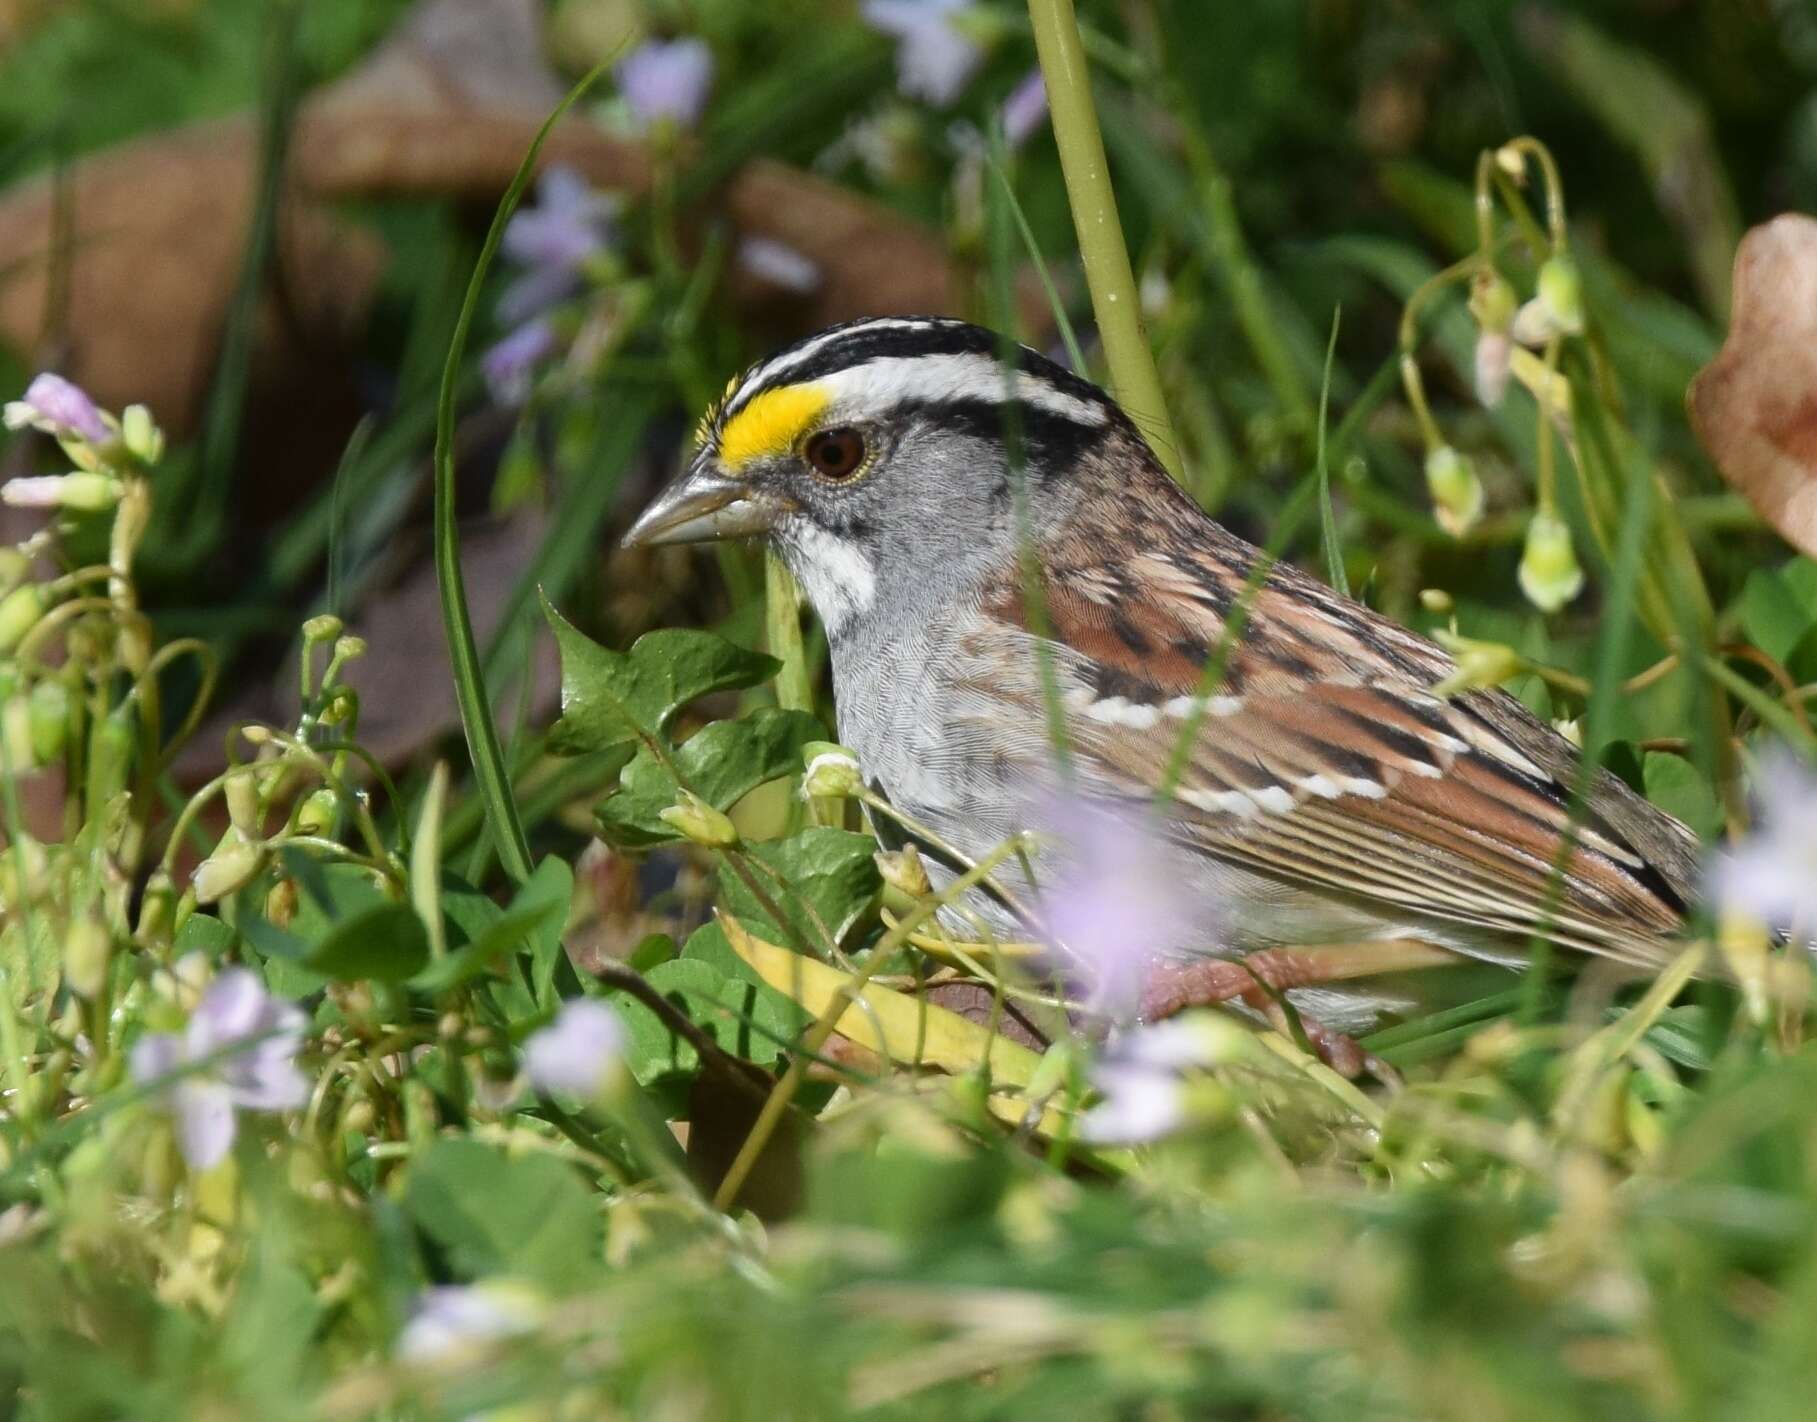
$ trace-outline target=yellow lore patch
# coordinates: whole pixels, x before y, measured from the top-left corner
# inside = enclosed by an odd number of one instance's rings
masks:
[[[812,383],[778,387],[756,396],[725,424],[719,439],[719,459],[725,467],[734,471],[757,457],[783,453],[793,448],[800,436],[825,409],[830,397],[820,385]]]

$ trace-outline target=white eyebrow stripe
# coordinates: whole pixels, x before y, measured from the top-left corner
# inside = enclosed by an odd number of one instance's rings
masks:
[[[846,326],[829,330],[771,358],[750,370],[740,383],[739,389],[725,407],[724,417],[735,413],[758,391],[774,385],[790,371],[808,363],[829,345],[852,339],[859,335],[882,331],[914,332],[932,329],[938,322],[915,318],[882,318],[856,326]]]
[[[866,412],[880,411],[898,404],[923,401],[937,403],[982,398],[993,402],[1011,398],[1071,422],[1097,428],[1109,422],[1107,412],[1099,405],[1064,392],[1036,374],[1008,369],[990,354],[970,353],[879,357],[820,378],[815,382],[825,388],[835,405],[847,401]]]

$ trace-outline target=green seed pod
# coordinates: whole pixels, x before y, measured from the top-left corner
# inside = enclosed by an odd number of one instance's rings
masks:
[[[110,937],[104,926],[92,916],[84,915],[71,922],[66,939],[63,958],[64,980],[72,992],[85,999],[94,999],[104,988],[111,947]]]
[[[265,846],[248,838],[236,827],[230,827],[212,853],[195,870],[190,882],[198,904],[205,905],[215,903],[248,884],[263,869],[266,859]]]
[[[14,774],[22,773],[36,768],[39,763],[34,751],[31,730],[30,700],[27,694],[15,692],[0,707],[0,752],[4,753],[4,766]]]
[[[1470,312],[1482,330],[1494,332],[1504,332],[1508,330],[1519,307],[1518,297],[1512,285],[1496,271],[1488,269],[1478,273],[1472,280],[1468,304]]]
[[[332,614],[320,614],[306,620],[302,628],[305,641],[310,643],[330,642],[341,635],[344,624],[340,618]]]
[[[1425,465],[1427,483],[1434,505],[1435,518],[1444,529],[1455,537],[1467,532],[1481,517],[1484,504],[1484,491],[1470,461],[1452,446],[1442,445],[1429,452]]]
[[[43,679],[33,687],[30,698],[30,732],[32,748],[40,764],[49,764],[61,758],[68,741],[72,705],[68,690],[61,681]]]
[[[1547,260],[1540,268],[1537,285],[1538,298],[1554,329],[1562,334],[1571,335],[1582,334],[1585,324],[1580,273],[1573,259],[1561,253]]]
[[[804,746],[805,765],[801,793],[807,797],[849,798],[858,794],[864,789],[862,773],[855,754],[844,746],[827,742],[813,742]]]
[[[323,786],[306,797],[298,808],[295,817],[295,826],[298,833],[310,836],[324,836],[330,833],[334,825],[338,808],[338,798],[333,790]]]
[[[126,789],[136,748],[137,726],[131,703],[124,702],[95,724],[90,734],[85,804],[86,814],[91,822],[99,819],[107,806]]]
[[[898,915],[905,913],[933,890],[916,845],[909,844],[899,851],[885,851],[874,854],[873,858],[883,881],[883,903]]]
[[[1585,576],[1576,558],[1569,528],[1557,515],[1541,510],[1531,521],[1519,570],[1519,583],[1524,593],[1533,604],[1548,613],[1557,611],[1577,596],[1584,586]]]
[[[260,837],[260,808],[258,783],[252,773],[235,773],[229,775],[222,788],[232,825],[248,840],[257,841]]]
[[[11,654],[44,614],[47,607],[43,585],[29,583],[16,588],[0,600],[0,655]]]

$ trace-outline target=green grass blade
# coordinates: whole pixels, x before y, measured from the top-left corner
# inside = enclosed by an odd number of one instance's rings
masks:
[[[434,461],[434,534],[435,560],[445,631],[464,732],[489,823],[504,868],[515,882],[525,882],[533,871],[532,857],[513,796],[509,772],[491,712],[465,591],[456,527],[453,446],[457,384],[467,341],[489,267],[501,243],[505,227],[531,181],[542,146],[555,125],[607,69],[609,62],[602,62],[579,81],[542,125],[499,205],[471,277],[443,369],[438,401]]]

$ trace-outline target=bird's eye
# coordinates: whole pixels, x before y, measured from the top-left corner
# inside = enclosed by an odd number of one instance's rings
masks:
[[[803,450],[804,459],[816,473],[827,479],[844,480],[855,474],[864,463],[866,452],[864,439],[857,430],[847,427],[839,427],[818,432],[809,438]]]

